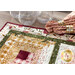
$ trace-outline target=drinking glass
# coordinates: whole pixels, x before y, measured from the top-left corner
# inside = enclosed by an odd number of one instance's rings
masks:
[[[14,18],[18,18],[19,15],[19,11],[10,11],[10,15]]]
[[[40,15],[37,17],[37,19],[40,23],[45,24],[46,24],[46,22],[50,20],[50,18],[51,20],[50,15],[48,11],[41,11]]]
[[[41,11],[40,15],[37,17],[37,19],[40,23],[45,24],[49,21],[54,20],[56,20],[55,16],[54,18],[54,13],[53,12],[55,11]]]
[[[21,23],[25,25],[32,25],[36,20],[36,19],[40,12],[36,11],[20,11],[19,14],[19,18],[18,18]]]

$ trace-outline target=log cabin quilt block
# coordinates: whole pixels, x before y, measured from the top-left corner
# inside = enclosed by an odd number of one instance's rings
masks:
[[[10,30],[5,37],[4,37],[0,43],[0,63],[3,64],[13,63],[14,60],[17,60],[17,58],[21,60],[21,61],[17,63],[22,63],[20,62],[24,59],[18,58],[19,56],[18,55],[21,49],[22,51],[23,49],[22,54],[24,50],[25,51],[32,53],[33,55],[34,53],[33,59],[32,57],[33,60],[29,63],[32,64],[48,64],[50,60],[51,55],[55,46],[56,42],[50,40],[49,41],[47,37],[35,35],[28,33],[26,33],[18,31]],[[25,63],[25,60],[24,61]]]

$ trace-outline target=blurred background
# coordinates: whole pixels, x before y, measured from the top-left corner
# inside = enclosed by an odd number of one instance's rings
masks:
[[[31,26],[44,28],[45,25],[47,21],[54,20],[59,21],[57,20],[62,20],[65,16],[69,14],[71,11],[0,11],[0,28],[7,22],[11,22],[19,24],[27,25]]]

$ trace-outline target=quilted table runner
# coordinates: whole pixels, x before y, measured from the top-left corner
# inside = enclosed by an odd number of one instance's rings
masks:
[[[37,28],[23,25],[13,24],[15,23],[8,23],[10,22],[6,23],[0,31],[0,63],[3,64],[49,64],[47,63],[54,64],[74,64],[75,62],[75,43],[73,42],[65,41],[70,39],[68,38],[72,36],[74,35],[67,35],[69,36],[64,35],[60,36],[61,35],[52,34],[48,34],[48,33],[45,29],[41,28]]]

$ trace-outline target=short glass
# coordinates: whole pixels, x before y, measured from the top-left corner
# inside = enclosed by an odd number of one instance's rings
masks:
[[[52,12],[48,11],[41,11],[40,15],[37,17],[37,19],[40,23],[45,24],[47,24],[45,23],[49,21],[53,19],[51,18],[53,14]]]
[[[10,11],[10,15],[14,18],[18,18],[19,15],[19,11]]]
[[[37,17],[39,14],[39,12],[37,11],[20,11],[19,14],[19,18],[18,18],[21,23],[25,25],[31,25],[35,22]]]

